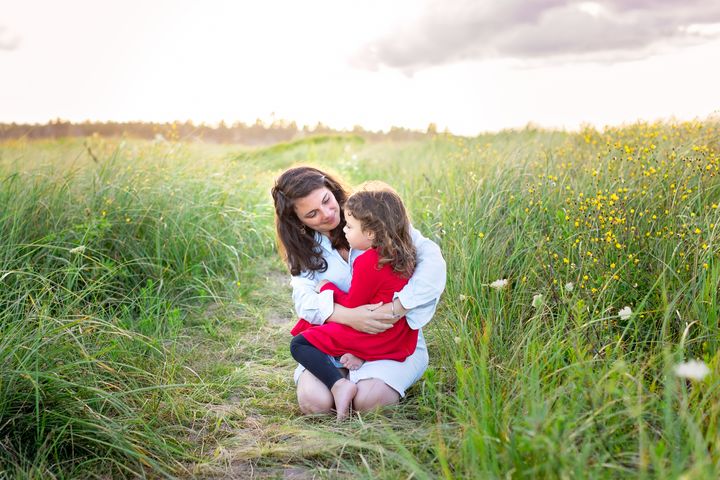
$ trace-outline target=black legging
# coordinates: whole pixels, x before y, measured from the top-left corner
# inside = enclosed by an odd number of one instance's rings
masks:
[[[331,361],[327,354],[324,353],[311,344],[302,334],[298,334],[291,340],[290,349],[291,354],[296,361],[302,365],[330,389],[340,379],[345,378]]]

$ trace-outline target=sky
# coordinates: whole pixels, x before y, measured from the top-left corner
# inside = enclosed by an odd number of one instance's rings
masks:
[[[533,124],[549,128],[575,129],[584,124],[617,125],[638,121],[703,119],[720,113],[720,0],[611,0],[594,2],[558,0],[260,0],[120,0],[0,0],[0,122],[45,122],[56,117],[73,121],[189,121],[211,123],[295,121],[301,126],[321,123],[344,130],[359,125],[376,131],[394,126],[424,130],[431,122],[456,134],[470,135]]]

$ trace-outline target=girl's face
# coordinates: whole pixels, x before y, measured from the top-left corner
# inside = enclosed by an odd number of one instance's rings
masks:
[[[315,190],[306,196],[296,200],[294,203],[294,209],[298,218],[305,226],[322,234],[328,236],[332,230],[338,226],[340,222],[340,208],[336,199],[332,192],[326,186]]]
[[[369,231],[363,231],[361,227],[361,223],[354,217],[350,213],[346,211],[346,224],[343,230],[351,248],[359,250],[366,250],[372,247],[372,242],[374,239],[374,233]]]

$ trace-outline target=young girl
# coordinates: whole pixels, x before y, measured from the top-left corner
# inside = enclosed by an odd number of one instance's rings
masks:
[[[407,283],[415,266],[415,251],[410,234],[410,223],[400,197],[386,185],[369,190],[362,190],[349,197],[345,205],[345,235],[351,248],[366,251],[354,260],[350,287],[347,293],[325,280],[318,285],[318,291],[333,290],[334,302],[349,308],[378,302],[392,303],[394,293],[400,291]],[[410,328],[404,316],[385,332],[372,335],[363,333],[345,325],[330,322],[316,327],[302,319],[291,332],[295,336],[291,343],[291,352],[294,358],[329,388],[335,401],[338,419],[345,418],[357,390],[356,385],[344,377],[328,356],[342,356],[339,363],[349,369],[358,368],[364,360],[375,360],[386,359],[403,361],[415,351],[419,331]]]

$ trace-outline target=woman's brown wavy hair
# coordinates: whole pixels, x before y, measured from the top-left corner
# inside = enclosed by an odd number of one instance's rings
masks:
[[[349,249],[348,243],[343,232],[345,221],[343,207],[348,197],[347,191],[341,183],[326,173],[312,167],[302,166],[287,170],[278,177],[271,191],[275,208],[275,220],[278,248],[287,263],[292,275],[298,275],[304,270],[325,272],[328,266],[327,262],[323,257],[315,238],[315,231],[304,226],[297,216],[294,207],[294,202],[308,195],[316,189],[326,187],[332,192],[340,207],[340,224],[330,232],[330,238],[333,248],[338,249],[342,248]]]
[[[364,232],[374,232],[372,247],[377,249],[380,258],[378,268],[389,262],[394,271],[406,278],[412,276],[416,263],[416,251],[410,235],[410,221],[400,196],[389,186],[381,182],[374,182],[362,185],[361,190],[351,195],[345,204],[345,214],[354,217],[359,221]]]

